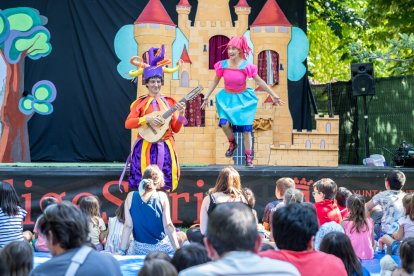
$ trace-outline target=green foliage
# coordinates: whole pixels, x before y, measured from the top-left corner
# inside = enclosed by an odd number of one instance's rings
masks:
[[[388,47],[381,50],[369,50],[363,47],[361,43],[352,43],[350,46],[351,53],[360,61],[373,62],[374,60],[380,72],[387,72],[387,75],[395,75],[410,74],[414,73],[414,34],[399,34],[399,39],[386,39],[386,43]]]
[[[318,82],[328,82],[336,79],[341,80],[350,80],[350,63],[370,61],[374,62],[376,77],[385,77],[411,73],[414,73],[414,44],[413,40],[414,28],[414,6],[411,1],[401,0],[392,1],[386,0],[356,0],[329,1],[317,0],[308,2],[308,36],[310,44],[309,65],[310,76]]]

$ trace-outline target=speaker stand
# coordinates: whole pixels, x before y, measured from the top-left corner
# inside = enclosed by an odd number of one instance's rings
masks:
[[[365,132],[365,155],[367,159],[370,155],[369,150],[369,132],[368,115],[367,101],[366,98],[368,96],[364,95],[363,96],[363,104],[364,114]]]

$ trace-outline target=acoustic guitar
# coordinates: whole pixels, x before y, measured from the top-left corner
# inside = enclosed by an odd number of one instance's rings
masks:
[[[178,103],[166,111],[156,111],[146,116],[152,117],[156,117],[160,118],[164,123],[156,127],[149,124],[141,126],[137,129],[140,136],[149,142],[153,143],[157,142],[162,139],[168,129],[170,125],[171,117],[178,107]],[[200,86],[198,86],[192,90],[185,96],[178,102],[180,103],[190,101],[197,97],[204,88]]]

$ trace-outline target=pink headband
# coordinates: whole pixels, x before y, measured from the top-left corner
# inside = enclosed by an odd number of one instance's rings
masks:
[[[243,58],[246,59],[250,52],[251,52],[251,48],[248,46],[247,39],[243,36],[239,37],[232,37],[228,43],[226,49],[229,46],[235,47],[239,49],[241,53]]]

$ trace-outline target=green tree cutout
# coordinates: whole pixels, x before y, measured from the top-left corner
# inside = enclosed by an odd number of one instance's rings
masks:
[[[27,115],[19,111],[19,102],[22,96],[23,89],[22,88],[24,72],[23,71],[23,65],[26,57],[36,60],[49,55],[52,49],[50,42],[50,33],[44,26],[47,22],[46,17],[40,15],[36,9],[25,7],[21,7],[2,10],[0,10],[0,55],[3,59],[7,67],[6,72],[7,76],[4,91],[4,98],[2,104],[0,104],[2,110],[0,120],[0,162],[30,162],[30,155],[28,139],[27,123],[31,115]]]

